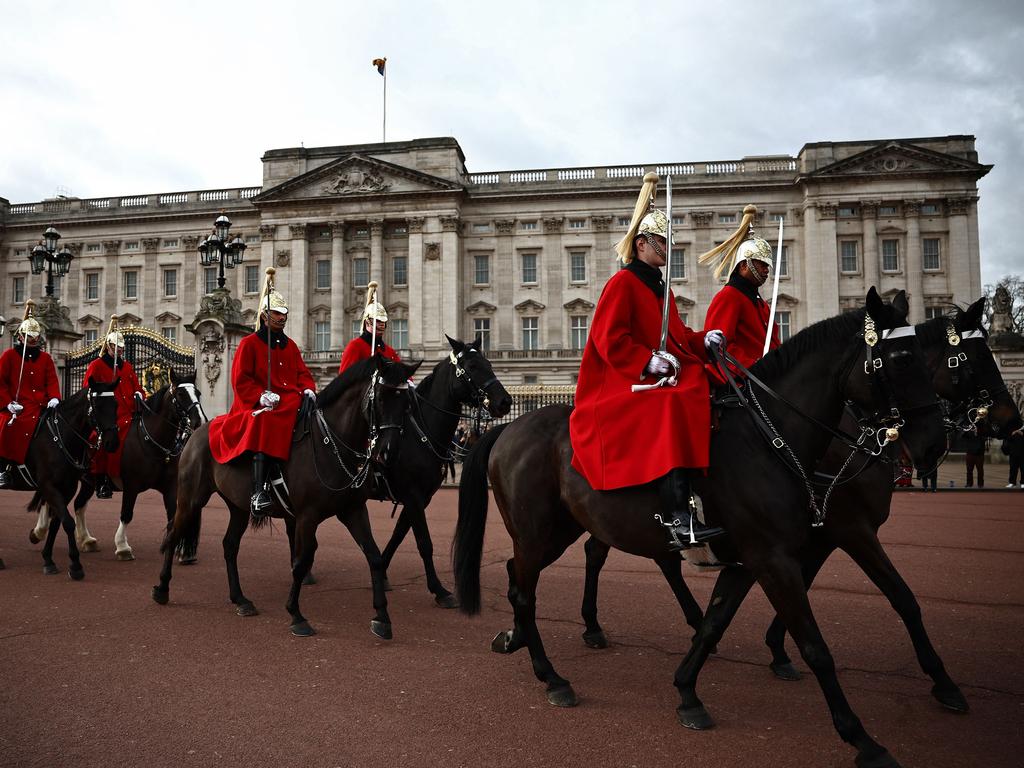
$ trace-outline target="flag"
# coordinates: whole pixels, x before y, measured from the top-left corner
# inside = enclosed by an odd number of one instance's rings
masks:
[[[383,76],[385,74],[386,58],[377,58],[372,61],[372,65],[376,68],[379,74]]]

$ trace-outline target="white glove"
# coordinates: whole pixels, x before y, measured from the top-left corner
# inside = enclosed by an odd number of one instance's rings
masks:
[[[656,353],[652,355],[645,368],[645,373],[660,377],[675,375],[678,371],[678,362],[675,357],[668,353]]]
[[[23,410],[23,406],[16,402],[12,402],[7,405],[7,410],[12,414],[16,415]]]
[[[280,395],[270,391],[266,391],[261,394],[259,402],[265,408],[273,409],[280,401]]]
[[[143,392],[139,391],[134,392],[134,397],[142,402],[145,398]]]
[[[47,408],[51,409],[56,407],[60,402],[58,398],[51,398],[47,404]]]
[[[724,333],[720,330],[715,329],[707,332],[704,338],[704,344],[706,349],[710,350],[713,345],[719,347],[719,349],[724,350],[726,346],[727,341]]]
[[[316,393],[311,389],[306,388],[303,392],[304,395],[312,399],[316,399]]]

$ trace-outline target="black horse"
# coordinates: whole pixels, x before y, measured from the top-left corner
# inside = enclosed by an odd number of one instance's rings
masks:
[[[299,594],[317,548],[316,530],[321,521],[338,515],[368,559],[373,587],[373,604],[377,612],[370,629],[378,636],[389,640],[392,634],[383,581],[383,561],[371,533],[365,504],[368,488],[366,481],[371,462],[386,467],[397,451],[403,419],[409,406],[408,381],[419,366],[387,361],[377,356],[350,367],[317,396],[315,408],[299,415],[290,455],[280,471],[287,488],[286,511],[279,502],[273,516],[294,516],[293,584],[286,606],[292,618],[291,632],[304,637],[315,633],[299,609]],[[250,517],[251,467],[244,458],[222,465],[213,459],[209,446],[208,425],[201,426],[186,446],[180,458],[176,510],[163,544],[164,561],[159,584],[153,588],[152,597],[157,603],[167,604],[175,549],[181,543],[194,552],[199,533],[201,510],[215,491],[224,499],[230,511],[230,522],[223,541],[231,600],[240,616],[256,615],[255,605],[241,592],[236,557]]]
[[[902,296],[887,307],[872,288],[864,309],[816,323],[760,362],[758,375],[796,407],[792,409],[764,396],[759,404],[791,471],[779,471],[779,455],[747,411],[726,411],[712,440],[708,477],[696,483],[709,521],[725,528],[730,537],[714,548],[722,561],[737,563],[720,574],[711,603],[690,650],[674,677],[682,699],[676,715],[684,726],[702,730],[714,724],[695,691],[698,673],[756,579],[778,612],[819,680],[839,735],[857,749],[859,765],[896,767],[889,753],[868,735],[842,693],[830,652],[816,624],[803,584],[799,557],[818,511],[809,508],[808,484],[801,478],[826,449],[848,399],[868,411],[873,439],[895,425],[885,418],[895,406],[903,416],[902,437],[915,463],[930,467],[944,453],[945,441],[941,412],[916,337],[903,331],[888,339],[886,331],[906,327],[906,302]],[[657,558],[664,552],[663,534],[652,520],[642,524],[637,511],[660,509],[655,484],[609,492],[595,492],[571,466],[572,449],[568,431],[569,407],[551,406],[527,414],[508,425],[492,429],[482,438],[464,466],[454,553],[457,592],[463,612],[474,613],[480,608],[479,574],[487,505],[487,477],[514,545],[514,557],[508,562],[509,596],[515,616],[513,629],[495,636],[491,649],[506,654],[528,646],[535,676],[547,685],[548,701],[562,707],[578,702],[570,683],[557,674],[546,655],[536,623],[536,586],[540,573],[587,529],[600,540],[635,555]],[[746,482],[734,482],[736,456],[744,456]]]
[[[171,383],[158,390],[147,400],[137,399],[132,425],[126,436],[122,454],[122,493],[119,525],[114,536],[115,558],[120,561],[130,561],[136,559],[126,537],[127,526],[132,522],[137,497],[145,490],[155,489],[162,495],[168,522],[173,518],[176,498],[178,459],[189,436],[207,419],[200,401],[201,395],[195,383],[195,374],[179,377],[172,369],[170,375]],[[86,522],[86,508],[95,491],[94,476],[88,473],[82,477],[80,488],[73,505],[76,524],[76,538],[82,552],[98,551],[98,544],[89,532]],[[195,562],[195,552],[181,552],[180,557],[183,563]]]
[[[28,449],[25,461],[27,476],[16,471],[15,490],[36,490],[27,508],[33,513],[46,514],[49,520],[42,554],[45,574],[54,575],[59,571],[52,558],[53,548],[58,530],[63,527],[68,538],[70,564],[68,574],[75,581],[85,577],[75,536],[75,522],[68,508],[82,474],[88,472],[93,453],[92,434],[98,435],[98,441],[104,450],[116,451],[118,444],[116,399],[114,394],[118,381],[111,383],[96,382],[91,378],[85,387],[42,414]],[[33,531],[29,540],[37,542]]]

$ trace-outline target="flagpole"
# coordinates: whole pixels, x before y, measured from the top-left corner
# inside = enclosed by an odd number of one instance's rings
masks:
[[[385,65],[383,76],[384,80],[383,89],[383,115],[382,138],[382,143],[386,143],[386,96],[387,74],[387,69]]]

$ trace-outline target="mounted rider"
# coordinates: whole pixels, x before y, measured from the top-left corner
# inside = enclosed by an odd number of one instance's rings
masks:
[[[100,356],[89,365],[84,374],[83,386],[88,387],[90,379],[105,383],[118,383],[113,393],[117,403],[118,446],[116,452],[108,452],[100,448],[93,458],[91,470],[96,483],[96,498],[111,499],[114,488],[113,478],[121,476],[121,456],[136,407],[135,398],[144,400],[146,396],[131,363],[125,357],[125,336],[117,327],[117,315],[112,315]]]
[[[259,328],[240,342],[235,354],[232,370],[233,403],[229,412],[212,420],[209,427],[209,442],[213,458],[223,465],[247,453],[252,453],[253,486],[249,509],[254,518],[265,517],[274,504],[267,484],[271,460],[284,461],[288,460],[296,417],[304,397],[316,399],[316,383],[303,360],[297,344],[283,333],[289,312],[285,297],[273,288],[274,268],[268,268],[260,301]]]
[[[0,402],[4,403],[9,416],[0,420],[0,488],[12,488],[15,478],[14,468],[24,463],[30,443],[43,410],[56,407],[61,399],[56,370],[53,360],[43,348],[44,340],[40,323],[33,316],[33,301],[27,300],[24,317],[16,332],[15,345],[0,355]]]
[[[377,301],[376,293],[378,285],[376,281],[371,281],[367,287],[367,301],[362,317],[363,329],[361,334],[350,341],[343,352],[339,369],[339,374],[357,362],[370,358],[375,353],[389,360],[401,362],[400,356],[395,349],[384,342],[383,335],[387,327],[388,317],[385,307]]]
[[[753,228],[753,221],[757,213],[756,205],[746,205],[739,228],[726,240],[698,258],[699,264],[710,264],[716,278],[720,278],[729,270],[729,281],[712,299],[705,318],[705,329],[719,328],[729,341],[729,353],[741,364],[747,368],[763,356],[771,308],[760,296],[758,290],[765,282],[775,266],[771,246],[766,240],[756,235]],[[773,324],[769,349],[777,348],[780,343],[777,323]],[[725,384],[715,365],[709,365],[709,371],[716,382]]]
[[[670,292],[665,347],[659,350],[665,285],[660,268],[666,264],[670,225],[666,213],[652,206],[659,175],[646,174],[628,231],[615,248],[625,266],[608,281],[599,300],[583,356],[569,428],[574,453],[571,465],[597,490],[610,490],[657,481],[663,514],[656,516],[668,530],[671,549],[678,549],[719,535],[723,530],[703,525],[695,516],[690,484],[691,473],[705,469],[709,463],[710,431],[709,387],[704,367],[711,344],[725,344],[721,331],[695,332],[683,325]],[[631,387],[642,382],[651,386],[646,391],[634,392]]]

